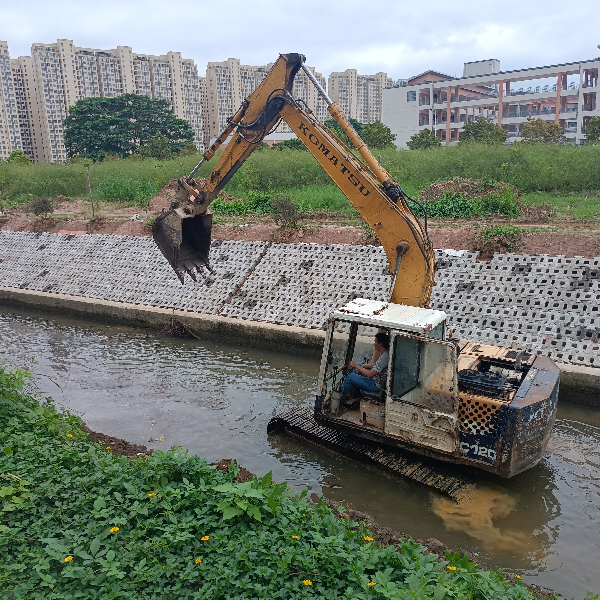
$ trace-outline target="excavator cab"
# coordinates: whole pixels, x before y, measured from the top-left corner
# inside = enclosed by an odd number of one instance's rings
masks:
[[[446,340],[446,314],[439,311],[362,299],[356,299],[331,315],[325,343],[320,376],[320,386],[315,405],[315,418],[330,427],[354,433],[360,430],[362,437],[383,438],[416,444],[449,454],[458,454],[458,397],[456,345]],[[378,330],[389,334],[391,340],[386,388],[379,393],[359,392],[349,398],[342,396],[341,387],[344,378],[350,371],[349,362],[372,363],[373,339]]]

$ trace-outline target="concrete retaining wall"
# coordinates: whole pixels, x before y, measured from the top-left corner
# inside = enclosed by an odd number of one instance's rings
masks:
[[[23,291],[42,293],[27,296],[27,302],[41,307],[85,313],[94,318],[116,318],[164,325],[173,312],[182,320],[188,319],[204,336],[222,332],[248,343],[263,337],[270,347],[290,350],[289,339],[282,332],[289,331],[300,337],[298,351],[318,355],[323,326],[330,312],[354,297],[386,300],[390,283],[389,268],[382,248],[368,246],[297,244],[272,244],[260,242],[214,241],[210,257],[215,273],[196,283],[190,281],[182,286],[150,238],[103,235],[70,235],[1,231],[0,236],[0,299],[12,303],[24,301]],[[447,312],[456,337],[532,351],[550,356],[557,362],[580,366],[586,380],[600,368],[600,258],[590,259],[540,255],[496,254],[490,262],[477,262],[477,253],[436,250],[438,268],[431,306]],[[252,322],[248,334],[238,332],[239,319]],[[62,301],[53,306],[51,298]]]

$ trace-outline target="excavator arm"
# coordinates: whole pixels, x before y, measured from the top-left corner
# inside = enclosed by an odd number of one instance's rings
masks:
[[[304,57],[298,54],[287,54],[280,57],[262,83],[246,101],[188,178],[180,180],[177,196],[170,210],[158,216],[153,225],[153,235],[157,244],[183,283],[185,271],[196,279],[194,271],[200,272],[203,266],[209,267],[208,258],[212,217],[208,210],[210,204],[255,148],[281,119],[287,123],[373,230],[382,244],[389,262],[392,279],[389,300],[393,303],[424,307],[428,305],[434,278],[435,264],[433,249],[425,228],[412,212],[407,202],[408,198],[387,171],[381,167],[344,116],[339,106],[332,102],[309,70],[303,65]],[[329,129],[322,124],[307,107],[292,97],[293,78],[301,67],[327,102],[329,112],[346,133],[360,155],[361,160]],[[218,148],[231,134],[231,139],[202,189],[192,177],[202,164],[214,156]]]

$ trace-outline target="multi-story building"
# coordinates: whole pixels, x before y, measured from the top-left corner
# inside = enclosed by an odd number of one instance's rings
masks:
[[[4,159],[8,158],[13,150],[23,150],[22,142],[21,129],[19,124],[18,107],[18,98],[13,78],[12,67],[6,42],[0,41],[0,159]]]
[[[462,78],[454,78],[431,70],[405,81],[405,85],[386,89],[383,93],[383,121],[396,135],[396,145],[404,149],[411,136],[425,129],[431,129],[447,145],[457,142],[465,123],[482,118],[492,121],[506,130],[508,143],[518,141],[524,125],[529,117],[559,124],[567,141],[576,144],[584,143],[587,124],[592,117],[600,115],[600,104],[596,101],[600,91],[598,75],[600,67],[600,59],[542,67],[534,67],[513,71],[501,72],[499,61],[495,60],[466,63]]]
[[[264,66],[251,66],[241,65],[239,59],[231,58],[222,62],[209,62],[207,67],[206,80],[209,130],[211,139],[217,137],[227,125],[227,119],[235,113],[245,98],[255,90],[266,76],[273,65],[272,63]],[[322,120],[327,118],[326,104],[319,96],[314,86],[308,79],[304,72],[300,72],[295,76],[293,94],[295,98],[303,100],[312,111]],[[309,67],[323,87],[326,88],[326,81],[322,74],[315,71],[314,67]],[[277,131],[287,133],[292,130],[283,122],[278,126]]]
[[[6,86],[6,93],[2,90],[0,97],[6,106],[7,115],[13,115],[11,125],[4,123],[0,114],[0,137],[5,128],[12,135],[11,149],[22,148],[34,162],[65,162],[67,158],[63,135],[63,121],[72,105],[79,100],[94,97],[115,97],[129,92],[167,101],[177,116],[188,121],[195,134],[196,145],[200,151],[204,149],[203,113],[200,96],[201,83],[194,61],[182,58],[180,53],[172,52],[159,56],[133,54],[132,47],[120,46],[113,50],[101,50],[75,47],[72,40],[60,39],[54,44],[33,44],[31,57],[21,57],[17,60],[9,60],[7,44],[0,41],[0,75]],[[0,143],[0,158],[4,157],[3,150]],[[4,68],[8,68],[8,76],[4,76]]]
[[[382,93],[383,89],[392,85],[392,81],[386,73],[380,72],[374,75],[359,75],[355,69],[349,69],[343,72],[334,72],[329,75],[329,94],[332,100],[338,104],[347,116],[365,124],[381,121],[382,117]]]

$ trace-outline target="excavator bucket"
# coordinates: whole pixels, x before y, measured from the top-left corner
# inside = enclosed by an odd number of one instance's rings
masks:
[[[183,284],[185,280],[183,275],[187,273],[196,281],[196,274],[202,274],[204,268],[212,272],[209,263],[209,254],[211,241],[212,213],[206,212],[195,215],[193,211],[188,208],[176,207],[159,215],[153,223],[152,231],[155,242]]]

